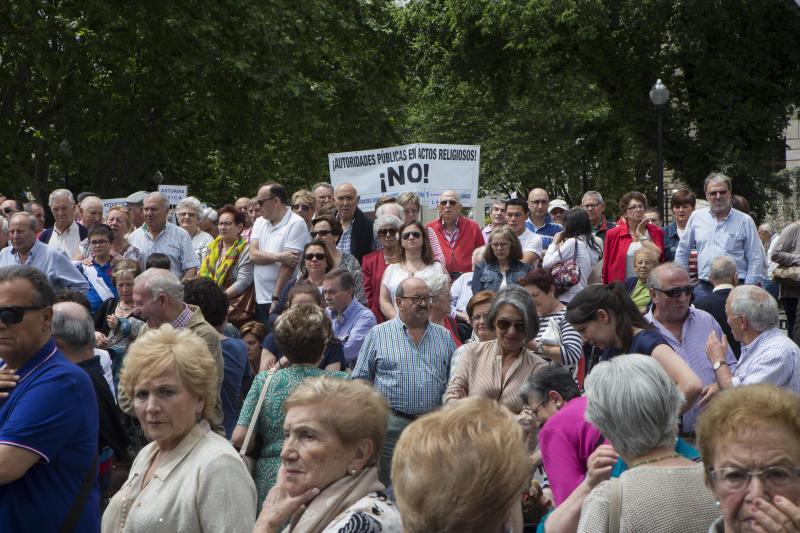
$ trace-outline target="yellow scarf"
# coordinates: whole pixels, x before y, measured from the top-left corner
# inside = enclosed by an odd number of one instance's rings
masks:
[[[223,287],[226,283],[227,274],[230,270],[238,261],[239,256],[247,245],[246,241],[240,237],[231,247],[225,255],[220,261],[223,245],[221,238],[217,236],[208,247],[209,252],[202,263],[200,271],[200,276],[213,279],[218,286]]]

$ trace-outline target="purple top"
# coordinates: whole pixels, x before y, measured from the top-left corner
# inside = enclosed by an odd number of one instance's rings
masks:
[[[587,461],[592,452],[605,440],[599,431],[584,419],[587,402],[586,397],[578,397],[569,401],[544,424],[539,433],[540,446],[543,463],[554,497],[556,506],[560,505],[584,479],[587,472]]]

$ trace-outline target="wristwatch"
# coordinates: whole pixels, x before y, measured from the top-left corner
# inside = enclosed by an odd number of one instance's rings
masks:
[[[712,366],[712,367],[715,372],[724,365],[727,365],[727,362],[723,360],[718,360],[720,361],[716,361]]]

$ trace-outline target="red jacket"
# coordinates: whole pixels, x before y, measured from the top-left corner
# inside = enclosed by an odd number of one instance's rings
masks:
[[[632,240],[628,227],[623,216],[618,222],[616,227],[607,231],[605,238],[602,272],[602,281],[606,284],[615,281],[624,281],[626,277],[626,264],[627,252]],[[646,229],[650,237],[651,242],[659,248],[661,252],[660,262],[664,261],[663,232],[661,228],[648,223]]]
[[[460,215],[457,222],[459,233],[454,247],[451,246],[444,234],[441,218],[431,222],[426,225],[434,230],[439,240],[445,260],[445,267],[449,273],[458,272],[463,273],[472,271],[472,254],[475,249],[485,245],[485,239],[478,224],[474,221]]]
[[[383,275],[387,267],[384,256],[383,249],[364,255],[361,263],[364,291],[368,302],[368,306],[375,316],[378,324],[384,322],[385,318],[382,314],[380,308],[380,290]]]

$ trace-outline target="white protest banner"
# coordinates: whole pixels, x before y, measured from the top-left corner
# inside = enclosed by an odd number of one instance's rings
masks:
[[[103,205],[103,209],[104,215],[107,214],[109,209],[113,206],[117,205],[121,205],[126,206],[126,198],[114,198],[112,199],[103,199],[102,201]]]
[[[169,199],[171,207],[172,206],[176,205],[182,200],[188,196],[188,185],[158,185],[158,191],[167,196]]]
[[[435,207],[439,196],[444,190],[453,190],[458,193],[464,206],[473,207],[477,198],[479,173],[480,146],[429,144],[418,143],[401,146],[351,152],[329,154],[330,181],[334,187],[342,183],[352,183],[360,195],[359,208],[364,212],[373,212],[375,203],[382,195],[397,196],[406,191],[412,191],[419,195],[422,206]]]

